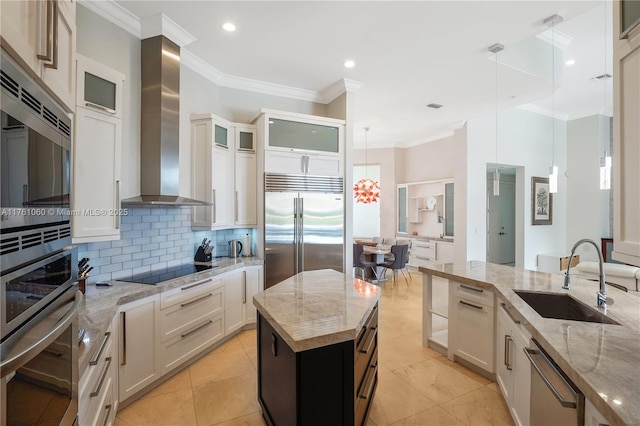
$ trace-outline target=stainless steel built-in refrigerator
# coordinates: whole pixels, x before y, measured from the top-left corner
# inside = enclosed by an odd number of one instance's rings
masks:
[[[295,175],[265,174],[265,288],[272,286],[302,271],[325,269],[334,269],[343,273],[344,255],[344,220],[343,179],[335,177],[301,176]]]

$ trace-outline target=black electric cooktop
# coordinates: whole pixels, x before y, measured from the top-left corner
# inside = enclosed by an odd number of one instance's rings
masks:
[[[184,276],[211,269],[216,266],[212,265],[206,265],[184,264],[173,267],[152,271],[145,273],[139,274],[124,278],[118,278],[119,281],[122,281],[135,283],[150,284],[154,285],[166,281]]]

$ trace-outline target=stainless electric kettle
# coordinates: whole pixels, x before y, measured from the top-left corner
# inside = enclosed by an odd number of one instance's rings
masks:
[[[229,248],[229,256],[233,258],[239,257],[242,250],[242,244],[240,241],[234,240],[230,240],[229,242],[228,240]]]

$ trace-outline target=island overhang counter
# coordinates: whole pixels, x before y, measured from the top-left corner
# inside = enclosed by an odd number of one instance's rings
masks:
[[[263,410],[264,420],[271,425],[302,424],[364,424],[377,386],[377,337],[378,303],[381,293],[380,287],[332,270],[302,272],[254,296],[253,302],[258,312],[258,398]]]

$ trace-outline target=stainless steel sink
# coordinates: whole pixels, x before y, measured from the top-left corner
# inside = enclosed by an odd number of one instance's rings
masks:
[[[521,290],[514,290],[515,293],[544,318],[550,318],[589,322],[618,325],[620,324],[598,311],[566,294],[527,291]]]

